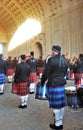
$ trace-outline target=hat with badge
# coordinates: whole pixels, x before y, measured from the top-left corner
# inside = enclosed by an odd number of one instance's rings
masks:
[[[58,53],[60,53],[61,49],[61,47],[57,45],[55,46],[54,44],[52,47],[52,50]]]

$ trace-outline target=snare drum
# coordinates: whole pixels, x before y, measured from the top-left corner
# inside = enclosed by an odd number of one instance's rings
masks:
[[[37,99],[46,100],[47,98],[47,91],[46,82],[43,87],[42,85],[41,87],[40,82],[38,82],[36,87],[35,98]]]
[[[70,86],[65,88],[66,100],[66,104],[67,106],[71,106],[75,107],[79,106],[79,102],[77,94],[76,87],[74,86]]]

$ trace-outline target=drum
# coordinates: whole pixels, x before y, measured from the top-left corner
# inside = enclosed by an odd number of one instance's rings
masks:
[[[81,104],[82,104],[80,99],[77,94],[76,87],[74,86],[67,86],[69,87],[65,87],[66,101],[66,105],[72,107],[77,108],[81,106]]]
[[[35,99],[47,100],[47,89],[46,84],[45,82],[44,86],[41,86],[39,81],[36,86]]]

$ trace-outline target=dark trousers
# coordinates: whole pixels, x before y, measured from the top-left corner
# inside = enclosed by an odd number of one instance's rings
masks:
[[[83,107],[83,88],[79,88],[79,90],[77,90],[77,94],[79,102],[79,105]]]

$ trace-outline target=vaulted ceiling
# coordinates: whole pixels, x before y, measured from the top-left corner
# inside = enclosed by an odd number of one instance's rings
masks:
[[[18,27],[20,25],[28,18],[34,18],[42,22],[46,19],[53,15],[58,15],[56,14],[66,9],[75,4],[77,4],[81,1],[83,0],[0,0],[0,25],[5,31],[7,35],[8,39],[9,40]]]

